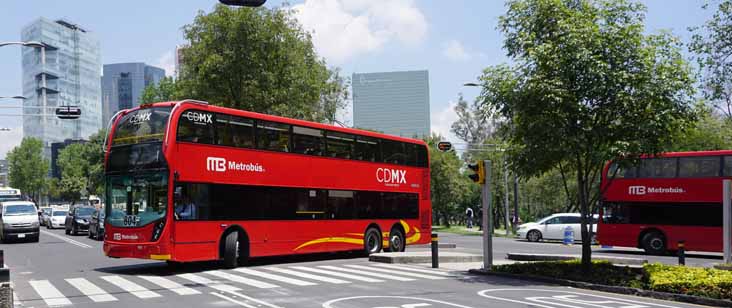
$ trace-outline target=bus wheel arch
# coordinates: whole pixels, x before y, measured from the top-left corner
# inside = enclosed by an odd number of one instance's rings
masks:
[[[364,240],[364,252],[368,255],[380,252],[383,247],[383,241],[381,228],[375,223],[370,223],[364,232],[363,242]]]
[[[405,251],[406,245],[406,234],[404,229],[402,225],[397,222],[391,227],[389,235],[389,245],[388,250],[391,252],[401,252]]]
[[[644,249],[647,254],[656,255],[662,255],[666,253],[667,247],[667,238],[665,234],[660,230],[655,228],[649,228],[644,230],[639,234],[638,241],[638,246],[643,249]]]
[[[248,260],[250,253],[250,242],[248,234],[240,225],[231,225],[223,232],[219,241],[219,259],[223,260],[226,267],[235,267],[238,265],[244,265]],[[232,258],[231,252],[232,254],[231,247],[227,252],[227,245],[232,245],[226,242],[230,234],[236,234],[236,251]]]

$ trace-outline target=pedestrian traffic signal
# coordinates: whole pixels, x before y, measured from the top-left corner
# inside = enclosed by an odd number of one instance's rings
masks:
[[[484,184],[485,182],[485,170],[484,161],[479,161],[476,163],[472,164],[468,164],[468,168],[474,172],[474,174],[471,174],[467,176],[473,181],[479,184]]]

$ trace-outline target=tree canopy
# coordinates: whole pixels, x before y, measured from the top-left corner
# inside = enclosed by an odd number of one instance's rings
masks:
[[[20,144],[7,153],[9,183],[11,187],[19,189],[24,193],[38,200],[40,195],[46,188],[46,178],[49,171],[49,161],[43,157],[42,153],[43,149],[43,145],[40,139],[29,137],[25,137]]]
[[[577,198],[582,216],[583,262],[586,270],[590,269],[590,239],[587,226],[591,212],[589,207],[599,195],[599,189],[593,185],[605,162],[621,157],[636,157],[643,153],[658,153],[671,144],[675,137],[695,119],[692,111],[693,79],[689,66],[681,55],[679,40],[668,33],[645,34],[644,23],[645,6],[635,1],[613,0],[512,0],[507,2],[508,11],[499,19],[499,29],[505,37],[504,47],[515,64],[488,67],[480,78],[483,88],[480,98],[486,111],[496,113],[509,121],[504,127],[509,145],[512,168],[526,176],[540,175],[556,168],[566,168],[577,181]]]

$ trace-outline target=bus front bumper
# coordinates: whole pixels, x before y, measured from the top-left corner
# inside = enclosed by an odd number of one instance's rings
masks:
[[[126,243],[112,242],[104,241],[103,250],[105,255],[112,258],[133,258],[142,259],[165,260],[172,260],[170,250],[167,246],[154,243]]]

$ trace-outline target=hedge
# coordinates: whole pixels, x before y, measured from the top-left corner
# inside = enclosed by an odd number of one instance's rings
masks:
[[[618,266],[606,261],[593,261],[591,275],[584,274],[581,269],[581,264],[579,260],[557,261],[518,263],[495,266],[493,271],[516,274],[524,274],[571,280],[606,285],[639,288],[648,290],[706,297],[720,299],[732,299],[732,271],[658,264],[646,264],[642,268],[623,266]]]

